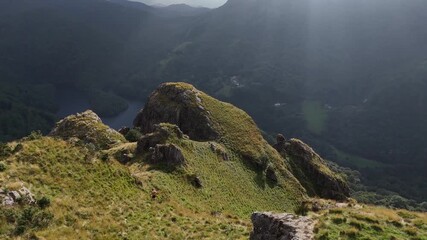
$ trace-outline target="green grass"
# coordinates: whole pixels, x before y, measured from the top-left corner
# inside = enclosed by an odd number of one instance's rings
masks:
[[[423,240],[427,239],[427,214],[408,212],[403,210],[399,211],[378,207],[368,206],[364,206],[360,209],[356,208],[343,208],[336,210],[327,210],[317,216],[318,222],[316,226],[316,239],[369,239],[373,240],[394,239],[418,239]],[[402,211],[406,214],[410,214],[412,218],[404,218],[400,216]]]
[[[236,215],[243,219],[248,219],[251,213],[260,209],[272,211],[287,212],[292,211],[300,202],[304,197],[300,192],[296,192],[294,186],[284,177],[279,177],[279,184],[274,184],[265,178],[265,173],[261,170],[257,170],[248,165],[237,156],[231,153],[229,161],[225,161],[215,152],[210,149],[210,143],[195,142],[190,140],[185,140],[175,143],[182,149],[187,162],[186,166],[179,171],[171,174],[160,172],[156,174],[156,178],[153,180],[160,189],[168,194],[168,198],[175,199],[180,199],[182,205],[190,209],[197,211],[221,212]],[[189,183],[188,176],[196,175],[202,180],[203,188],[199,189],[195,188]]]
[[[177,192],[173,195],[168,194],[164,184],[169,184],[178,188],[192,190],[187,187],[188,183],[181,181],[183,176],[170,174],[155,170],[142,170],[143,166],[135,165],[128,168],[112,160],[105,162],[100,160],[84,148],[75,146],[63,141],[44,137],[38,140],[22,142],[24,149],[12,156],[4,159],[8,166],[7,170],[0,173],[0,185],[12,189],[22,182],[39,198],[43,196],[51,199],[51,206],[45,209],[54,215],[53,221],[47,228],[27,230],[22,236],[28,237],[32,234],[45,239],[122,239],[126,237],[130,239],[200,239],[207,238],[230,239],[247,238],[250,230],[249,215],[244,219],[240,219],[233,213],[214,215],[200,204],[196,207],[188,207],[197,201],[185,192]],[[0,210],[0,238],[14,237],[12,234],[15,224],[6,222]],[[154,201],[149,197],[152,187],[158,187],[161,191],[158,199]]]
[[[388,165],[382,163],[357,156],[346,153],[335,148],[333,148],[334,152],[336,155],[339,163],[343,165],[350,166],[348,165],[353,166],[359,168],[382,168],[387,166]]]
[[[180,82],[178,83],[164,83],[163,87],[171,87],[188,92],[187,97],[192,100],[183,103],[172,100],[167,94],[162,94],[160,90],[155,98],[163,104],[168,104],[172,106],[179,104],[186,104],[185,108],[193,108],[198,109],[202,108],[202,113],[208,117],[212,123],[212,128],[220,135],[216,141],[223,144],[229,150],[236,155],[239,160],[251,167],[265,170],[269,164],[274,166],[275,171],[286,179],[287,184],[289,190],[296,195],[304,195],[304,190],[295,177],[291,174],[289,163],[280,156],[278,152],[271,147],[264,139],[259,129],[251,117],[244,111],[228,103],[222,102],[196,89],[190,84]],[[201,99],[200,104],[196,99]],[[174,108],[184,107],[179,105]]]
[[[328,118],[328,116],[327,112],[321,103],[317,101],[304,101],[302,104],[302,112],[307,125],[308,130],[312,131],[311,132],[319,135],[320,134],[325,130],[326,122]]]

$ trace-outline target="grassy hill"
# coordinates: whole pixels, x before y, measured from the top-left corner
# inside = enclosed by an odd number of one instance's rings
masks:
[[[188,238],[195,239],[208,238],[231,239],[248,238],[251,226],[248,216],[257,209],[292,212],[307,196],[304,189],[289,171],[278,153],[265,141],[249,116],[233,106],[203,95],[202,100],[211,110],[223,140],[217,141],[196,141],[185,136],[177,137],[174,131],[177,127],[171,124],[160,124],[160,128],[167,132],[166,144],[174,144],[182,153],[186,164],[172,168],[162,162],[152,163],[149,153],[136,152],[139,143],[128,142],[115,131],[105,126],[95,114],[89,111],[66,118],[58,123],[49,136],[34,133],[28,137],[2,146],[0,181],[1,189],[7,193],[18,190],[23,186],[29,189],[38,203],[30,205],[25,196],[13,205],[0,207],[0,237],[24,238],[37,237],[43,239],[74,239],[78,237],[84,239],[142,239],[179,239]],[[267,157],[277,173],[277,179],[273,182],[266,177],[265,169],[259,166],[261,160]],[[193,181],[196,176],[201,186],[194,186]],[[128,156],[127,164],[122,160]],[[241,136],[234,131],[240,131]]]
[[[20,140],[1,145],[0,152],[0,238],[23,239],[239,239],[248,239],[252,226],[249,220],[252,211],[298,212],[313,193],[303,188],[297,177],[306,170],[290,163],[287,155],[292,156],[292,162],[298,161],[302,154],[306,158],[311,156],[316,166],[308,169],[314,173],[320,168],[323,177],[330,179],[323,187],[329,187],[336,177],[334,172],[327,167],[316,153],[298,140],[293,140],[292,148],[287,148],[280,154],[264,140],[252,119],[243,111],[229,104],[221,102],[187,84],[177,83],[162,84],[153,94],[137,119],[145,121],[141,129],[150,129],[136,142],[129,142],[119,133],[102,124],[97,115],[90,111],[68,117],[59,122],[47,137],[35,132]],[[350,226],[329,224],[338,212],[329,211],[314,216],[319,219],[318,232],[319,237],[324,237],[325,231],[332,236],[351,227],[352,208],[340,210],[343,216],[348,216]],[[416,216],[407,229],[419,226],[420,231],[424,229],[425,218],[422,214],[405,212]],[[198,135],[184,124],[182,116],[194,127],[212,135]],[[385,219],[377,224],[385,232],[394,233],[399,226],[384,227],[380,224],[388,224]],[[21,194],[12,204],[5,204],[6,195]],[[379,212],[378,208],[369,207],[367,215]],[[311,150],[309,155],[305,155],[298,146]],[[405,236],[406,226],[396,236]],[[365,234],[365,227],[361,227],[358,234]],[[28,189],[29,193],[22,193],[23,189]],[[195,119],[200,126],[193,125]],[[308,177],[304,181],[315,181]],[[213,137],[208,140],[201,140],[207,137]],[[213,133],[205,129],[210,127]]]

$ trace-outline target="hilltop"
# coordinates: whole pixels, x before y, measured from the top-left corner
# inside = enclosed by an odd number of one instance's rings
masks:
[[[0,178],[2,199],[0,233],[4,237],[36,237],[50,239],[61,237],[70,238],[122,238],[135,239],[139,236],[149,236],[155,238],[181,239],[185,236],[192,238],[247,238],[251,229],[249,218],[252,212],[260,209],[281,212],[294,212],[303,201],[317,194],[305,189],[296,176],[292,164],[264,140],[259,129],[246,113],[230,104],[219,101],[187,84],[181,83],[165,83],[153,92],[144,108],[135,119],[135,128],[118,132],[104,125],[96,114],[91,111],[69,116],[59,122],[47,137],[36,132],[23,139],[2,145]],[[141,137],[135,142],[129,142],[122,134],[128,137],[130,131],[141,130]],[[343,195],[349,195],[344,188]],[[25,187],[27,193],[21,193]]]

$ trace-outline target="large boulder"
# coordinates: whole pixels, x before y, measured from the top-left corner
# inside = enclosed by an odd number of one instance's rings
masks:
[[[307,191],[310,196],[316,196],[324,198],[339,200],[344,200],[348,198],[350,194],[349,188],[345,180],[337,173],[332,171],[328,166],[325,160],[324,160],[309,146],[300,140],[296,139],[291,139],[287,142],[281,134],[277,138],[278,142],[273,147],[290,163],[293,175],[297,178]]]
[[[147,154],[147,158],[151,163],[156,164],[163,164],[174,167],[184,165],[185,163],[185,159],[180,148],[174,144],[168,142],[185,138],[184,135],[180,129],[176,125],[164,123],[154,125],[154,131],[151,133],[145,135],[138,141],[137,146],[137,154]]]
[[[86,111],[75,115],[71,115],[59,121],[49,134],[49,136],[55,137],[59,137],[65,140],[73,138],[77,138],[83,142],[92,144],[96,147],[100,149],[107,149],[117,144],[121,143],[126,142],[125,138],[118,132],[103,124],[101,119],[91,110]]]
[[[152,133],[155,129],[155,125],[161,123],[169,123],[177,125],[180,129],[192,139],[199,141],[215,140],[219,136],[218,132],[214,129],[213,124],[209,116],[209,114],[201,104],[200,92],[191,85],[183,83],[164,83],[151,94],[148,101],[143,109],[138,114],[134,121],[134,126],[140,128],[143,133]]]
[[[148,151],[149,149],[154,147],[159,144],[164,144],[166,143],[168,139],[181,139],[185,136],[184,135],[178,126],[172,124],[166,123],[160,123],[162,124],[157,124],[153,126],[153,132],[143,135],[140,139],[137,144],[137,153],[143,153]]]
[[[173,144],[158,144],[152,149],[151,158],[151,162],[154,164],[163,164],[174,167],[176,166],[180,166],[185,164],[185,159],[180,148]]]
[[[250,236],[250,240],[309,240],[314,239],[314,231],[315,221],[308,217],[303,217],[285,213],[281,214],[265,213],[257,213],[253,213],[251,218],[253,225],[253,230]]]

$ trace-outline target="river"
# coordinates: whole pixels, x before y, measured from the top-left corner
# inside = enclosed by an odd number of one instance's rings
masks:
[[[63,118],[72,114],[75,114],[90,109],[90,105],[88,99],[82,92],[68,88],[63,90],[59,90],[57,96],[57,102],[59,106],[59,110],[57,113],[58,118]],[[118,129],[124,126],[132,126],[133,119],[135,118],[137,114],[144,104],[143,102],[135,101],[128,101],[128,108],[124,111],[116,116],[112,117],[101,117],[102,121],[107,125],[114,129]]]

